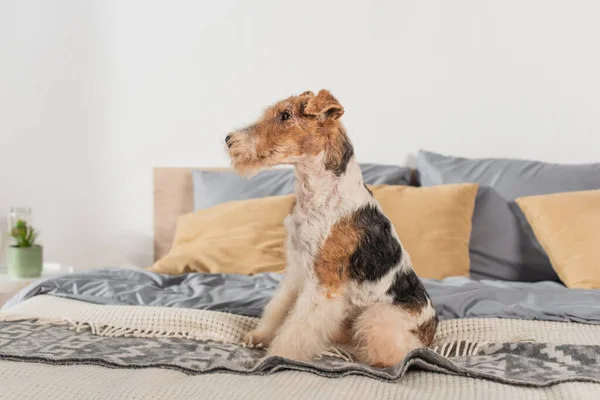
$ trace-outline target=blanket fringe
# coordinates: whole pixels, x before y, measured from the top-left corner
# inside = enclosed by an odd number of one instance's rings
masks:
[[[438,343],[430,348],[431,350],[440,355],[447,358],[452,357],[463,357],[476,355],[481,351],[483,347],[494,343],[494,342],[487,341],[453,340],[441,343]],[[522,335],[518,335],[510,338],[507,342],[515,343],[530,342],[536,342],[536,340],[528,336]]]
[[[228,341],[216,334],[196,332],[182,332],[166,330],[161,330],[139,329],[108,325],[102,325],[92,322],[77,322],[67,318],[62,319],[71,326],[68,328],[78,333],[88,331],[94,335],[105,337],[162,338],[178,338],[192,340],[209,340],[222,343],[238,343],[235,341]]]
[[[460,357],[473,356],[477,354],[482,347],[490,343],[486,341],[476,342],[461,340],[456,341],[452,341],[437,345],[431,348],[431,350],[443,357],[447,358],[452,357]]]
[[[319,358],[324,358],[322,357],[327,356],[341,359],[348,362],[353,362],[355,361],[352,355],[349,351],[340,348],[334,347],[333,347],[328,350],[324,351]]]

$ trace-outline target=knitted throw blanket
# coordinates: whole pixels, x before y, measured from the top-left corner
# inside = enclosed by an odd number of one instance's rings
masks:
[[[302,371],[325,377],[361,376],[388,382],[404,380],[409,370],[415,369],[467,377],[475,377],[513,385],[542,387],[567,382],[600,383],[600,326],[554,322],[496,319],[460,319],[441,322],[433,348],[414,350],[395,368],[378,369],[357,363],[342,349],[332,349],[315,362],[307,363],[266,356],[262,349],[246,348],[240,344],[244,333],[255,326],[257,319],[218,312],[163,307],[117,306],[97,305],[49,296],[37,296],[0,313],[0,360],[68,365],[91,365],[115,368],[159,368],[172,369],[191,375],[226,372],[249,375],[268,375],[280,371]]]

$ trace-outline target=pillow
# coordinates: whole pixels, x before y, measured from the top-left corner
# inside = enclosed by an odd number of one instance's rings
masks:
[[[229,202],[182,216],[178,220],[173,248],[169,254],[155,263],[151,270],[159,273],[176,274],[194,272],[253,274],[261,272],[279,272],[285,269],[285,255],[284,246],[286,235],[283,222],[294,201],[294,195],[287,195]],[[383,209],[394,225],[415,266],[416,271],[421,277],[439,279],[454,275],[469,275],[468,245],[471,227],[471,220],[477,185],[450,185],[428,188],[388,185],[370,186]]]
[[[194,210],[204,209],[233,200],[244,200],[272,196],[293,194],[294,188],[295,175],[292,168],[280,168],[278,169],[265,170],[250,179],[244,178],[232,171],[218,171],[196,170],[192,171],[192,175],[194,191]],[[409,185],[411,180],[411,171],[409,167],[375,164],[359,164],[366,184]]]
[[[295,195],[287,195],[229,202],[206,209],[183,215],[177,219],[177,226],[171,252],[159,260],[150,269],[155,272],[169,274],[181,274],[190,272],[252,274],[263,272],[282,272],[285,268],[286,261],[284,249],[286,234],[283,222],[295,201]]]
[[[410,256],[417,274],[420,278],[441,279],[451,276],[468,276],[470,268],[469,253],[469,240],[471,233],[471,223],[477,189],[476,184],[456,184],[422,188],[403,186],[375,186],[371,189],[386,215],[393,224],[399,237]]]
[[[469,159],[447,156],[430,152],[420,151],[417,158],[417,175],[421,185],[428,186],[451,183],[472,182],[480,185],[475,205],[470,246],[471,268],[471,277],[475,279],[494,279],[531,282],[547,280],[558,281],[559,279],[543,249],[540,245],[518,206],[514,202],[516,197],[559,192],[595,189],[600,188],[600,164],[563,165],[512,159]]]
[[[550,258],[553,267],[562,281],[570,288],[596,289],[600,288],[600,190],[595,190],[526,197],[521,197],[516,200],[531,225],[536,236]]]

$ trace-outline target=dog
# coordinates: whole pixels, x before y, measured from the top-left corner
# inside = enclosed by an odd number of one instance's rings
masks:
[[[414,271],[409,255],[403,247],[393,226],[364,182],[352,145],[340,120],[345,109],[328,90],[320,90],[316,95],[310,91],[288,98],[269,107],[259,121],[249,127],[229,133],[225,140],[233,168],[242,175],[252,175],[262,168],[285,164],[294,166],[296,202],[284,222],[287,232],[287,266],[284,278],[267,306],[255,330],[246,334],[244,341],[248,344],[260,344],[267,349],[268,355],[309,362],[335,344],[347,346],[358,361],[376,367],[391,367],[402,361],[409,351],[432,344],[438,324],[438,318],[426,290]]]

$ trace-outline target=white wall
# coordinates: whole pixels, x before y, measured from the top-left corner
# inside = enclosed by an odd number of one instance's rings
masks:
[[[309,89],[330,88],[347,109],[344,119],[361,161],[405,164],[419,148],[466,156],[510,156],[560,162],[600,162],[600,2],[575,0],[335,1],[164,1],[2,0],[0,8],[0,216],[12,205],[31,204],[36,224],[42,230],[47,259],[88,267],[111,265],[150,265],[152,250],[152,166],[211,166],[227,164],[222,144],[225,132],[252,121],[264,106],[280,98]]]

